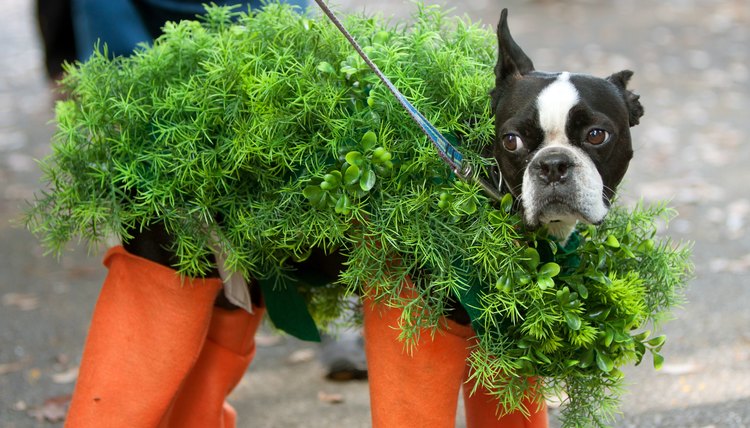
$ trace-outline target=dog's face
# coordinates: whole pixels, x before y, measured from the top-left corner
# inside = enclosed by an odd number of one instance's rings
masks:
[[[551,234],[565,240],[578,221],[599,224],[607,214],[616,187],[624,176],[633,153],[629,128],[637,124],[644,111],[637,96],[625,88],[633,72],[623,70],[604,79],[582,74],[537,72],[531,61],[511,37],[507,23],[507,11],[504,9],[498,29],[499,59],[495,69],[496,86],[491,93],[497,137],[491,149],[501,171],[503,190],[511,192],[520,203],[524,222],[531,227],[548,226]]]

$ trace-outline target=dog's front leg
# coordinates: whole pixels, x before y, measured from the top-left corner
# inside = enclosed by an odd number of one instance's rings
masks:
[[[370,299],[364,299],[364,330],[373,428],[412,427],[449,428],[454,427],[459,393],[464,376],[466,363],[472,341],[473,332],[469,327],[461,326],[450,321],[433,337],[425,330],[411,353],[405,348],[404,343],[398,340],[401,310],[376,303]]]
[[[545,428],[548,424],[546,406],[538,407],[529,400],[525,404],[531,415],[525,415],[518,411],[500,417],[498,402],[481,388],[471,396],[472,385],[465,384],[469,371],[467,360],[472,348],[477,344],[475,333],[472,328],[447,319],[433,336],[429,330],[421,332],[419,341],[411,353],[399,339],[402,310],[364,298],[364,328],[373,428],[408,427],[454,427],[459,393],[463,384],[467,428]],[[407,294],[413,286],[410,281],[405,288]]]

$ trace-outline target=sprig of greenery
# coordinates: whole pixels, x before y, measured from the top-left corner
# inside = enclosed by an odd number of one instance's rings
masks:
[[[497,396],[508,412],[518,408],[526,395],[568,394],[564,413],[567,426],[605,423],[620,394],[622,365],[640,362],[649,351],[659,367],[664,339],[649,332],[680,301],[681,291],[690,273],[689,249],[656,235],[655,220],[673,215],[666,207],[615,208],[602,226],[580,228],[581,246],[569,256],[542,231],[524,231],[509,195],[495,207],[476,185],[456,181],[421,131],[328,21],[301,16],[289,6],[270,4],[258,13],[237,13],[233,8],[209,7],[203,20],[169,24],[151,47],[142,46],[132,57],[112,59],[103,47],[86,63],[69,66],[63,82],[72,98],[57,104],[53,154],[40,164],[49,188],[38,193],[26,222],[57,253],[75,236],[94,243],[111,234],[128,239],[127,230],[160,220],[174,236],[180,271],[190,276],[211,269],[210,249],[217,244],[226,251],[228,268],[251,277],[274,280],[279,287],[294,268],[290,261],[302,260],[315,248],[339,252],[348,260],[337,284],[302,291],[316,320],[332,320],[345,303],[347,293],[364,293],[403,309],[402,339],[413,345],[422,332],[437,329],[450,301],[479,289],[474,322],[480,343],[470,357],[473,379]],[[348,16],[345,23],[371,57],[411,101],[443,134],[461,137],[462,152],[478,165],[488,164],[480,155],[494,134],[487,91],[492,85],[496,50],[494,34],[462,19],[450,19],[437,7],[420,5],[412,26],[388,24],[368,16]],[[414,294],[403,293],[406,277],[414,280]]]

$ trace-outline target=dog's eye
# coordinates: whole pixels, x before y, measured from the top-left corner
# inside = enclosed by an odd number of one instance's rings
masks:
[[[507,150],[513,152],[524,146],[523,145],[523,142],[519,135],[511,133],[503,135],[502,140],[503,147]]]
[[[586,142],[592,145],[599,145],[605,143],[609,138],[609,133],[602,129],[593,129],[588,132],[586,138]]]

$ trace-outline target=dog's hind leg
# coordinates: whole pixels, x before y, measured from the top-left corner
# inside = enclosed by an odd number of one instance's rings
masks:
[[[451,428],[455,426],[456,411],[460,389],[464,376],[466,361],[473,343],[470,339],[474,334],[471,328],[448,321],[433,337],[429,331],[422,332],[419,342],[409,354],[403,342],[398,340],[401,310],[374,303],[371,299],[364,299],[364,324],[365,346],[367,358],[373,428],[423,427],[436,428]]]
[[[84,350],[78,379],[66,422],[67,427],[85,428],[112,427],[156,427],[163,418],[184,380],[195,364],[201,352],[211,320],[214,301],[222,286],[220,278],[201,279],[181,278],[174,270],[128,252],[122,247],[115,247],[107,253],[104,263],[109,269],[95,308]]]
[[[206,340],[196,363],[184,381],[167,414],[160,424],[160,428],[194,428],[217,427],[228,428],[236,426],[236,414],[234,409],[224,400],[240,381],[255,354],[255,342],[254,337],[262,319],[264,310],[255,306],[252,314],[240,308],[232,310],[214,307]]]

